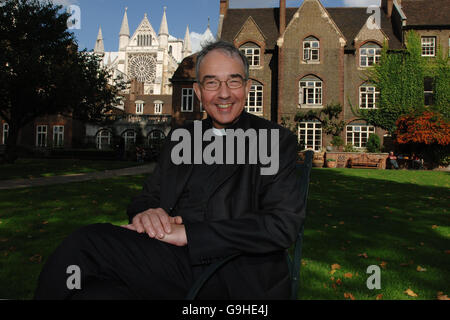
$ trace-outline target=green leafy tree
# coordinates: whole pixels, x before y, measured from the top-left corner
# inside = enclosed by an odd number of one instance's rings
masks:
[[[410,31],[407,35],[407,50],[403,51],[389,51],[386,42],[383,47],[380,62],[372,67],[367,74],[369,81],[373,82],[380,92],[380,97],[377,109],[369,110],[354,110],[354,113],[372,125],[379,127],[393,134],[396,129],[396,121],[401,115],[406,114],[414,110],[422,110],[424,107],[423,84],[425,71],[427,67],[427,62],[421,56],[421,46],[420,39],[417,34]]]
[[[0,4],[0,117],[9,123],[9,130],[5,158],[6,162],[13,162],[17,157],[17,141],[20,129],[38,117],[54,114],[61,114],[83,120],[101,121],[118,101],[118,93],[126,86],[123,81],[113,81],[107,71],[100,68],[100,57],[85,51],[79,52],[74,35],[67,30],[67,21],[70,15],[61,12],[62,7],[54,5],[50,2],[43,2],[36,0],[2,0]]]

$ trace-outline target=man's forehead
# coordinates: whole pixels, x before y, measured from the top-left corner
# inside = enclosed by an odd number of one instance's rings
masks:
[[[223,71],[228,71],[228,65],[225,70],[222,68],[222,64],[217,62],[223,61],[224,56],[235,61],[239,64],[239,72],[242,77],[245,73],[245,69],[244,64],[238,54],[231,53],[225,50],[219,48],[211,51],[206,54],[200,64],[199,71],[202,75],[207,68],[206,73],[210,73],[207,71],[213,71],[213,69]],[[229,75],[236,74],[236,70],[229,70]]]

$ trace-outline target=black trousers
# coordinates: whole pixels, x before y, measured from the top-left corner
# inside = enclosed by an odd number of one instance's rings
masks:
[[[105,299],[183,299],[186,295],[194,280],[202,271],[204,267],[192,267],[189,262],[188,247],[179,247],[171,245],[127,229],[109,224],[94,224],[79,229],[66,238],[45,263],[40,275],[34,299],[78,299],[82,300]],[[211,298],[227,299],[226,291],[218,278],[208,281],[208,286],[201,292],[204,297]],[[79,266],[81,289],[74,288],[70,289],[67,284],[68,280],[74,273],[68,273],[68,266]]]

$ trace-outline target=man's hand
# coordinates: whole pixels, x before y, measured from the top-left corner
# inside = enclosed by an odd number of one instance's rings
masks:
[[[155,209],[149,209],[136,215],[133,219],[132,224],[121,226],[128,229],[136,231],[139,233],[146,233],[152,238],[162,239],[171,233],[174,226],[182,224],[182,219],[180,216],[172,217],[167,214],[164,209],[160,208]]]

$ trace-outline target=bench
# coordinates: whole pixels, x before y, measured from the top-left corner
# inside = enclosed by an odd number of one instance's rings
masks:
[[[381,169],[382,165],[383,159],[370,159],[368,155],[366,154],[362,154],[362,155],[353,159],[351,157],[348,161],[348,167],[351,168],[366,168]]]

